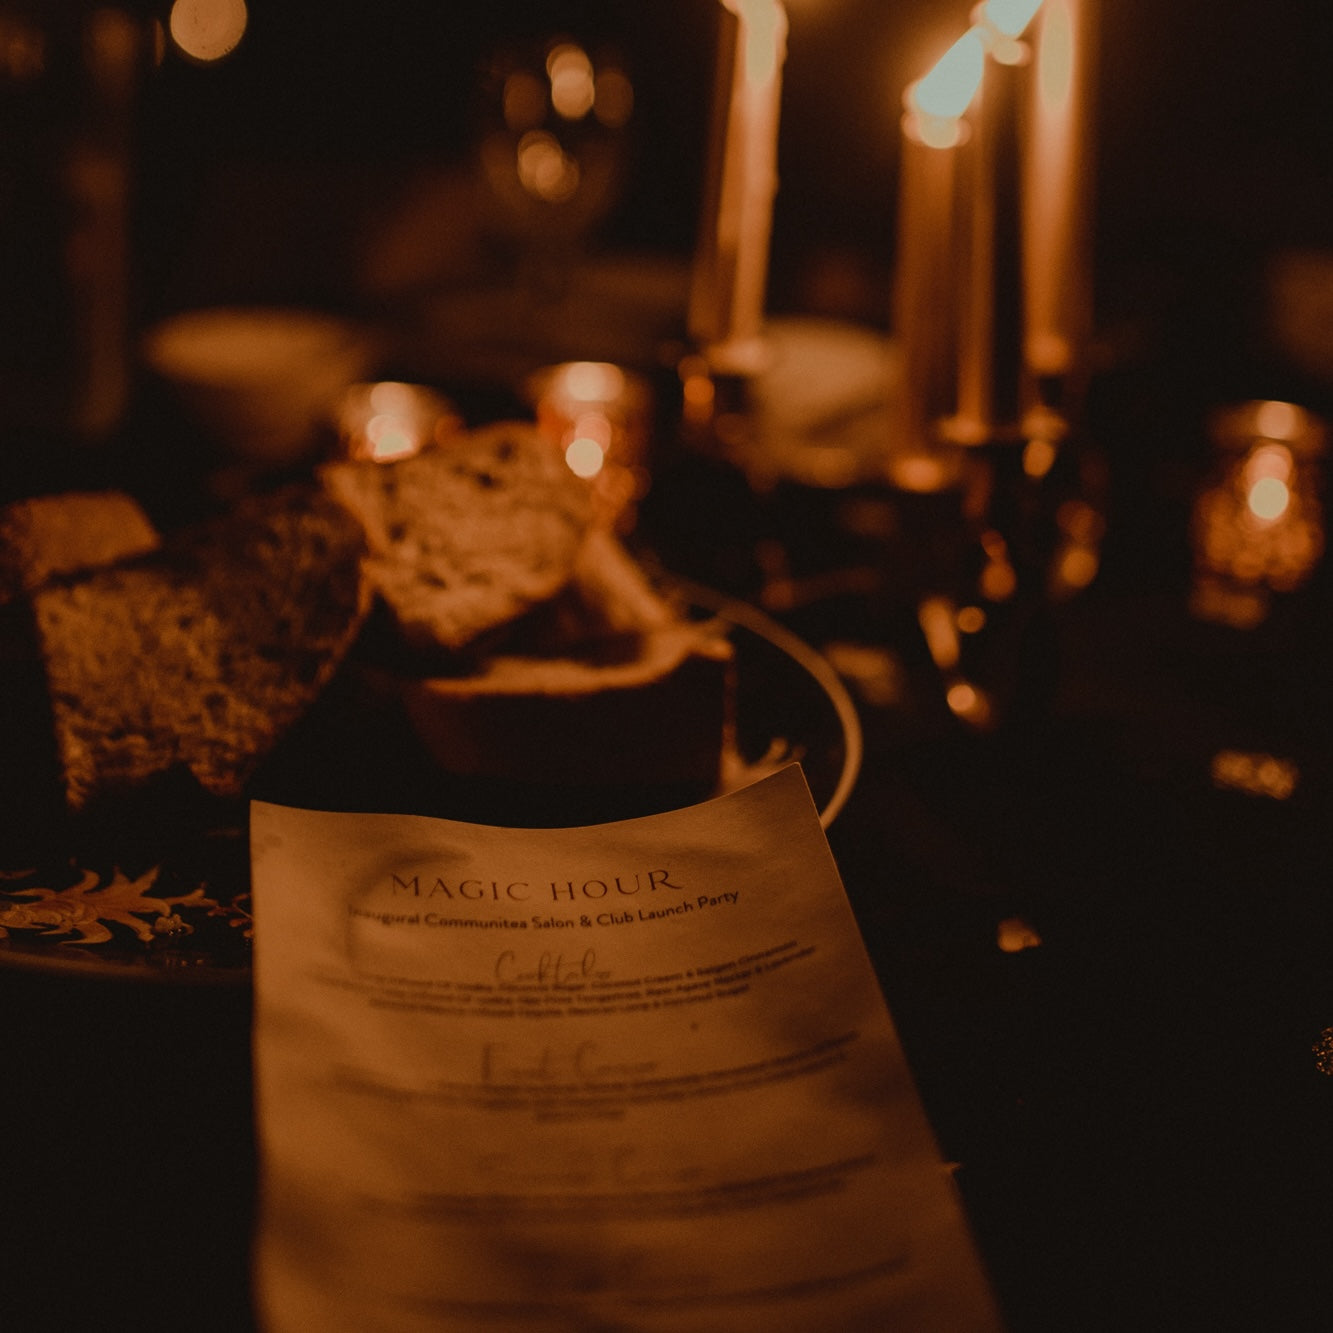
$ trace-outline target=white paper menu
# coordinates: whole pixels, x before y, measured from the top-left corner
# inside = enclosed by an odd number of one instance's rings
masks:
[[[261,1152],[261,1204],[255,1251],[256,1300],[266,1333],[639,1333],[865,1333],[992,1330],[1000,1325],[946,1168],[940,1159],[800,769],[794,765],[737,793],[664,815],[580,829],[503,829],[414,816],[327,814],[255,802],[252,811],[257,1125]]]

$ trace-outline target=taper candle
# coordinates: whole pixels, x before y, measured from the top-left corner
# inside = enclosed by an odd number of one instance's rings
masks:
[[[1025,358],[1029,371],[1038,378],[1064,376],[1076,369],[1092,332],[1091,188],[1092,180],[1092,67],[1095,0],[1045,0],[1034,35],[1035,60],[1024,181]]]
[[[710,161],[690,298],[689,330],[716,368],[743,374],[756,369],[762,360],[762,338],[774,198],[777,186],[777,159],[782,73],[786,47],[787,19],[781,0],[721,0],[725,10],[719,53]]]
[[[934,421],[952,410],[955,371],[957,275],[953,262],[960,223],[955,203],[959,152],[969,133],[962,116],[975,96],[984,68],[984,52],[976,33],[968,32],[946,52],[928,74],[905,90],[902,129],[893,319],[903,367],[898,420],[899,445],[914,449],[930,442]]]
[[[959,443],[977,444],[1018,433],[1022,330],[1020,204],[1020,94],[1031,52],[1015,34],[997,26],[984,5],[974,10],[975,31],[988,54],[981,89],[971,113],[975,141],[966,196],[968,229],[965,264],[965,293],[960,304],[959,365],[957,412],[947,431]]]

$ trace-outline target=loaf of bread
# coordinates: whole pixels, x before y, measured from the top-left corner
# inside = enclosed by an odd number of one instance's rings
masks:
[[[246,498],[225,514],[158,539],[127,497],[63,497],[23,511],[28,532],[52,533],[44,556],[29,539],[14,585],[25,594],[8,608],[27,611],[54,739],[54,768],[66,809],[77,814],[109,797],[175,782],[217,798],[243,797],[252,781],[299,768],[303,718],[323,719],[354,691],[328,690],[332,680],[386,683],[399,726],[412,725],[421,748],[445,774],[558,786],[690,784],[702,796],[716,784],[729,718],[731,647],[713,627],[688,620],[657,591],[617,538],[592,523],[588,489],[529,423],[504,421],[396,463],[336,462],[320,467],[314,480]],[[73,531],[78,513],[105,531],[97,544]],[[386,610],[373,635],[363,634],[375,604]]]
[[[260,761],[317,696],[355,641],[370,602],[362,570],[363,534],[342,509],[313,487],[301,486],[248,498],[227,514],[176,535],[155,552],[40,588],[31,595],[37,645],[46,674],[58,761],[69,808],[77,812],[101,795],[138,788],[167,773],[186,771],[209,794],[238,796]]]
[[[38,496],[10,503],[0,510],[0,604],[40,587],[56,577],[74,574],[154,550],[159,544],[159,534],[139,504],[129,495],[117,490],[98,492],[72,492]]]
[[[340,461],[321,468],[321,479],[331,495],[362,528],[368,549],[365,567],[370,583],[388,608],[407,646],[419,651],[454,651],[557,594],[568,582],[592,513],[589,488],[568,469],[558,451],[528,422],[501,422],[477,430],[398,462]]]

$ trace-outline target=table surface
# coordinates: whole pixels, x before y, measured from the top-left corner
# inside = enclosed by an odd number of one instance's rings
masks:
[[[946,1159],[959,1163],[957,1181],[1013,1329],[1318,1328],[1327,1320],[1322,1241],[1330,1235],[1333,1087],[1321,1049],[1333,1018],[1333,897],[1330,893],[1329,583],[1323,568],[1251,632],[1205,623],[1190,614],[1189,506],[1208,454],[1161,445],[1176,430],[1203,437],[1187,396],[1164,412],[1163,370],[1109,375],[1088,401],[1089,439],[1111,459],[1107,534],[1098,581],[1080,598],[1035,612],[1007,667],[1023,684],[998,728],[982,735],[959,724],[943,705],[941,684],[903,608],[854,597],[819,597],[788,615],[798,632],[835,654],[848,643],[886,648],[898,689],[889,705],[861,701],[868,756],[853,800],[829,836]],[[1286,800],[1248,794],[1214,779],[1214,757],[1229,751],[1277,757],[1300,776]],[[801,500],[770,496],[760,523],[791,534],[788,551],[810,550]],[[999,925],[1018,918],[1041,943],[1012,953],[998,947]]]
[[[1101,386],[1090,401],[1088,438],[1116,459],[1101,577],[1081,598],[1033,613],[1009,669],[1025,683],[994,731],[970,731],[949,713],[911,613],[877,582],[814,597],[781,613],[790,628],[832,654],[869,650],[894,684],[887,700],[858,695],[867,753],[853,796],[829,839],[945,1159],[950,1162],[997,1293],[1013,1330],[1318,1327],[1323,1313],[1333,1087],[1315,1051],[1333,1020],[1329,822],[1328,581],[1322,570],[1250,634],[1205,624],[1189,616],[1186,523],[1193,472],[1116,445],[1151,413],[1155,386],[1133,376]],[[246,1244],[253,1197],[247,990],[45,978],[0,970],[4,1137],[8,1172],[0,1244],[11,1257],[0,1295],[14,1328],[89,1327],[130,1292],[140,1328],[244,1328]],[[663,459],[638,535],[684,573],[757,600],[770,599],[774,542],[797,577],[846,553],[813,537],[848,498],[793,488],[756,496],[728,465],[679,451]],[[1216,786],[1211,758],[1226,748],[1273,754],[1298,766],[1296,791],[1281,802]],[[1000,923],[1019,918],[1040,943],[1013,953],[998,947]],[[479,396],[474,412],[501,411],[501,399]]]

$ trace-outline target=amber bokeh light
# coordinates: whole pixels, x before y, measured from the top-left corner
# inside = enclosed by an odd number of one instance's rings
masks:
[[[168,26],[172,41],[183,54],[202,63],[209,63],[225,58],[240,44],[248,25],[248,12],[244,0],[175,0],[170,11]]]

